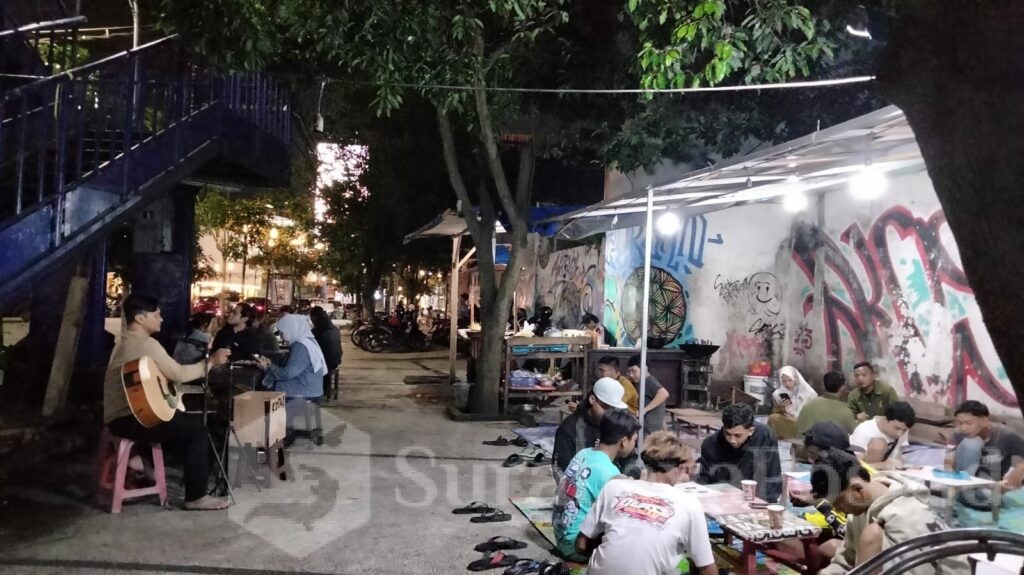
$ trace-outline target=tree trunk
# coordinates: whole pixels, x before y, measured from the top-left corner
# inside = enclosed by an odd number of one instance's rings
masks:
[[[1019,57],[1024,51],[1024,2],[1013,0],[966,2],[911,2],[896,21],[879,69],[879,82],[884,94],[904,111],[915,134],[932,181],[959,250],[963,266],[994,345],[1018,397],[1007,397],[990,373],[977,374],[982,388],[999,403],[1021,406],[1016,398],[1024,397],[1024,338],[1020,338],[1024,317],[1024,277],[1019,268],[1024,248],[1024,196],[1020,191],[1024,177],[1024,58]],[[980,364],[970,357],[973,345],[953,360],[971,370]],[[966,386],[965,375],[956,384]]]
[[[364,276],[361,286],[363,304],[362,315],[363,319],[368,319],[372,317],[375,311],[376,300],[375,297],[375,292],[380,280],[380,273],[376,271],[372,271]]]

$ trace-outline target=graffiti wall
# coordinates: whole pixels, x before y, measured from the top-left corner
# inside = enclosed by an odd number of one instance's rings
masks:
[[[600,317],[604,286],[604,264],[600,243],[551,252],[547,252],[544,246],[540,246],[537,253],[536,278],[533,307],[534,311],[544,306],[550,306],[554,311],[552,323],[557,328],[579,328],[583,314],[592,313]]]
[[[871,207],[856,204],[844,194],[834,193],[824,196],[825,225],[806,221],[796,222],[793,232],[793,281],[802,285],[802,298],[791,308],[794,324],[788,339],[794,353],[806,359],[809,368],[850,370],[853,364],[867,357],[884,369],[887,379],[911,397],[951,405],[968,398],[985,402],[995,411],[1015,412],[1017,401],[986,330],[961,263],[957,247],[926,173],[894,178],[891,194]],[[822,282],[820,294],[814,291],[815,277]]]
[[[676,238],[657,238],[652,256],[651,335],[677,343],[691,339],[709,340],[722,347],[713,358],[716,379],[739,380],[753,362],[766,360],[777,366],[794,364],[814,383],[830,368],[850,374],[854,363],[867,359],[878,365],[883,378],[907,396],[951,405],[968,398],[983,401],[995,412],[1015,413],[1017,400],[992,345],[961,264],[958,250],[925,172],[893,177],[889,194],[870,203],[859,202],[840,189],[817,197],[821,206],[812,205],[797,218],[776,205],[750,205],[689,218]],[[604,326],[622,346],[633,346],[639,337],[643,255],[643,229],[635,228],[607,233],[605,247]]]

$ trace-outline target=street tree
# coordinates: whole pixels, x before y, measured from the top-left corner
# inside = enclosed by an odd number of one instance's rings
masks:
[[[208,234],[213,238],[215,246],[221,255],[221,269],[226,272],[228,260],[239,260],[243,261],[242,274],[242,283],[244,284],[250,256],[258,245],[258,239],[271,222],[270,213],[267,207],[268,198],[261,196],[242,198],[233,198],[226,193],[213,187],[207,187],[200,193],[196,203],[196,211],[197,245],[199,235]]]

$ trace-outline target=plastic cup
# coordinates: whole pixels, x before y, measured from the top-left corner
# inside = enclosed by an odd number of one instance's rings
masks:
[[[756,495],[757,481],[751,480],[741,480],[741,486],[743,493],[743,497],[745,501],[751,501],[755,499]]]
[[[769,523],[772,529],[781,529],[783,525],[783,517],[785,510],[785,506],[774,504],[768,506],[767,509],[769,519]]]

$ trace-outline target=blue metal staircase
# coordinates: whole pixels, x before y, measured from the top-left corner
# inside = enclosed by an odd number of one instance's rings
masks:
[[[287,185],[289,170],[289,110],[287,89],[257,73],[222,74],[191,63],[183,56],[174,37],[167,38],[5,91],[0,99],[0,306],[23,293],[37,278],[107,232],[110,227],[128,218],[136,209],[175,186],[201,166],[220,157],[275,185]]]

